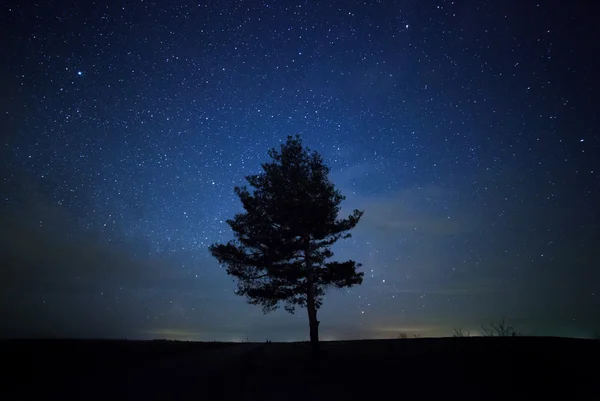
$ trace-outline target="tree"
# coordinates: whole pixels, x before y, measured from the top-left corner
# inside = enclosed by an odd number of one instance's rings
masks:
[[[283,303],[287,312],[294,313],[296,307],[307,307],[310,339],[314,355],[319,354],[318,326],[317,311],[322,304],[325,291],[331,287],[341,288],[354,286],[362,283],[364,273],[356,271],[362,265],[352,260],[341,262],[326,262],[334,255],[330,248],[337,240],[352,237],[348,231],[355,227],[363,215],[363,211],[355,210],[347,219],[338,219],[340,204],[345,198],[328,179],[329,168],[318,153],[303,147],[300,136],[288,136],[278,153],[274,147],[268,153],[272,162],[262,164],[263,173],[244,177],[254,189],[251,194],[245,186],[234,188],[246,212],[237,214],[226,223],[233,229],[235,239],[225,244],[214,244],[209,247],[210,252],[226,269],[228,274],[237,279],[237,294],[246,297],[249,303],[262,306],[264,314],[275,310]]]
[[[488,327],[482,326],[483,335],[491,337],[514,337],[519,335],[513,327],[507,323],[505,317],[497,324],[492,324]]]
[[[460,338],[465,337],[470,337],[470,331],[466,331],[466,332],[461,328],[455,328],[453,332],[453,337],[458,337]]]

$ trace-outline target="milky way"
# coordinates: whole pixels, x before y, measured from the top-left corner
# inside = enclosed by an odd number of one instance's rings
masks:
[[[329,293],[320,314],[323,339],[396,337],[400,332],[425,336],[450,335],[456,326],[472,330],[505,317],[522,333],[588,336],[600,329],[599,216],[600,193],[598,43],[592,2],[573,5],[560,1],[469,2],[441,1],[304,1],[300,2],[216,1],[212,2],[158,1],[5,3],[0,14],[2,139],[1,144],[0,310],[6,322],[0,335],[192,339],[203,340],[304,340],[308,335],[306,312],[265,314],[234,294],[235,285],[208,252],[208,245],[233,238],[225,220],[243,209],[232,188],[244,183],[244,176],[259,172],[270,148],[279,146],[288,135],[301,134],[306,146],[321,153],[331,168],[331,179],[347,198],[342,213],[357,207],[366,212],[351,238],[334,246],[337,260],[352,258],[364,264],[365,280],[361,287]]]

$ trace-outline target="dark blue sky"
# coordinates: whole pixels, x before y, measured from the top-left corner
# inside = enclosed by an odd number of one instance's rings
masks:
[[[362,261],[366,279],[361,287],[329,294],[320,313],[322,338],[396,337],[400,331],[428,336],[449,335],[455,326],[472,330],[505,317],[522,333],[588,336],[600,328],[600,233],[598,209],[600,202],[599,45],[593,2],[533,1],[272,1],[146,1],[4,2],[0,15],[1,145],[0,310],[8,324],[3,324],[1,336],[63,336],[196,339],[301,340],[309,336],[306,312],[264,314],[233,293],[236,286],[207,251],[208,245],[233,238],[225,220],[243,209],[232,189],[268,160],[267,151],[295,133],[301,134],[305,144],[321,153],[332,169],[331,179],[347,198],[343,212],[356,208],[366,211],[351,240],[335,244],[336,258]]]

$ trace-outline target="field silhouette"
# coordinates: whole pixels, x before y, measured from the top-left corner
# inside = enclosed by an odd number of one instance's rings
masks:
[[[438,399],[449,400],[534,399],[591,400],[600,398],[599,372],[600,340],[590,340],[542,337],[464,337],[460,338],[429,338],[322,342],[322,355],[318,361],[313,360],[308,342],[286,343],[213,343],[162,341],[64,340],[13,340],[0,342],[4,377],[0,398],[4,400],[40,398],[62,400],[80,399],[91,400],[192,400],[259,400]]]

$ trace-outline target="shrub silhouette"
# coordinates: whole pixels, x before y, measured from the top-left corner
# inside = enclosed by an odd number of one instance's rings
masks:
[[[462,328],[455,328],[453,332],[453,337],[461,337],[459,338],[466,337],[470,337],[470,332],[468,331],[464,332]]]
[[[513,326],[512,326],[507,323],[505,317],[501,321],[496,324],[493,323],[489,326],[481,326],[484,335],[491,337],[514,337],[520,335],[516,331]]]

